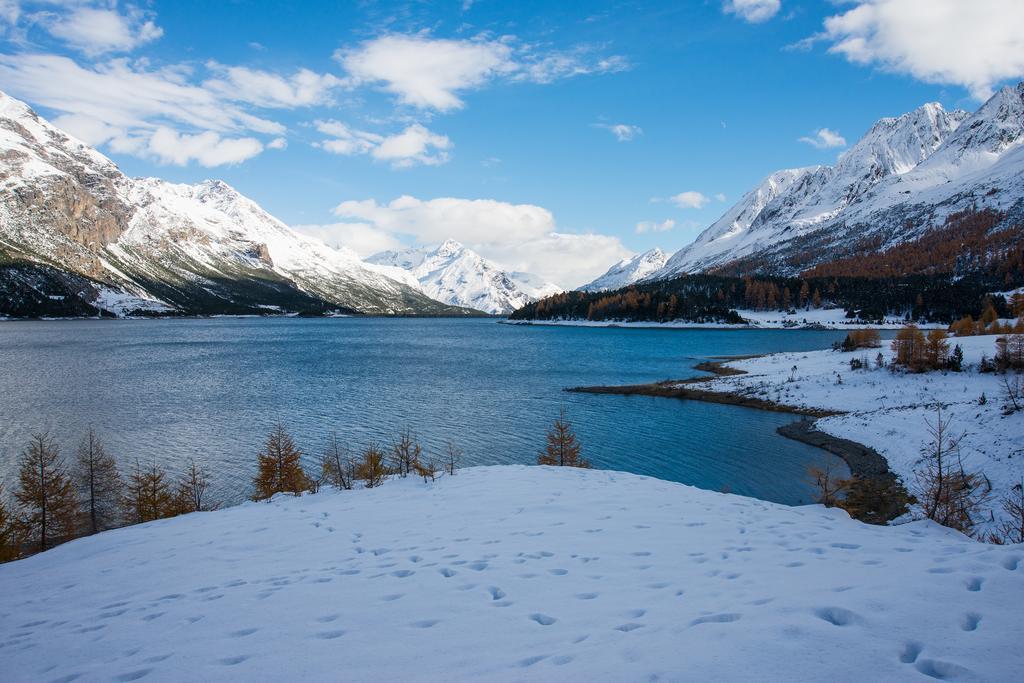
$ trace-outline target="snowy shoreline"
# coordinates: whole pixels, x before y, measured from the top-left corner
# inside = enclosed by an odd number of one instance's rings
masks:
[[[935,420],[937,407],[941,404],[944,416],[952,419],[952,432],[963,437],[959,445],[967,468],[981,473],[991,482],[993,495],[983,510],[982,530],[1001,522],[1000,498],[1024,478],[1024,412],[1005,413],[1001,396],[1004,392],[1001,375],[977,372],[982,356],[994,357],[996,335],[950,338],[950,345],[960,345],[964,355],[964,372],[937,371],[915,375],[874,368],[874,358],[880,353],[887,364],[894,354],[888,347],[843,353],[831,350],[781,353],[725,362],[725,366],[742,373],[708,378],[698,384],[701,392],[732,396],[784,406],[797,412],[816,411],[833,414],[817,418],[814,428],[826,434],[876,450],[888,463],[890,469],[910,487],[921,459],[921,449],[929,443],[928,423]],[[850,359],[865,361],[868,369],[851,369]],[[664,383],[668,387],[687,389],[692,383]]]
[[[904,326],[907,321],[901,318],[892,318],[879,322],[856,320],[846,318],[844,309],[818,309],[798,312],[792,315],[782,314],[778,311],[763,311],[741,310],[735,311],[747,322],[740,324],[718,323],[714,322],[704,323],[682,320],[664,322],[650,321],[619,321],[563,320],[515,320],[499,321],[503,324],[518,325],[560,326],[604,328],[677,329],[749,330],[765,329],[816,330],[846,330],[870,328],[874,329],[895,330]],[[944,323],[918,325],[923,328],[946,328]]]

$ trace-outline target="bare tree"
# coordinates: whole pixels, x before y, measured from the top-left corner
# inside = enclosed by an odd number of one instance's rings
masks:
[[[403,478],[416,469],[416,467],[422,455],[422,448],[407,427],[400,434],[398,439],[392,449],[392,465],[396,473]]]
[[[121,509],[121,500],[123,496],[123,482],[118,471],[115,459],[107,453],[98,435],[90,428],[77,449],[74,476],[85,513],[85,533],[92,534],[118,526],[122,522]]]
[[[447,454],[445,464],[445,469],[448,475],[455,475],[456,471],[460,467],[463,453],[452,442],[448,442],[447,447]]]
[[[174,496],[175,500],[175,506],[179,514],[184,514],[192,512],[216,510],[220,504],[210,501],[207,491],[209,487],[209,478],[205,468],[197,464],[194,458],[190,458],[188,466],[178,483]]]
[[[833,470],[831,461],[826,461],[823,467],[808,467],[808,473],[817,490],[817,502],[827,507],[834,507],[840,504],[842,494],[849,489],[852,480],[839,478]]]
[[[1000,524],[996,532],[992,534],[990,540],[1002,544],[1017,544],[1024,543],[1024,480],[1013,486],[1010,492],[1000,502],[1007,519]]]
[[[963,465],[960,447],[961,436],[953,435],[950,430],[952,417],[943,418],[941,404],[937,408],[935,423],[927,422],[930,441],[922,451],[921,465],[914,470],[916,484],[914,494],[920,503],[925,517],[945,526],[958,530],[966,534],[972,533],[976,524],[975,515],[988,497],[989,489],[987,481],[981,474],[966,471]]]
[[[353,488],[354,472],[355,467],[351,457],[347,451],[339,442],[336,433],[333,432],[321,457],[321,472],[320,479],[325,484],[341,490],[349,490]]]
[[[1020,375],[1007,373],[1002,375],[1001,381],[1003,385],[1003,391],[1004,405],[1003,409],[1005,414],[1010,414],[1021,410],[1021,397],[1022,389]]]

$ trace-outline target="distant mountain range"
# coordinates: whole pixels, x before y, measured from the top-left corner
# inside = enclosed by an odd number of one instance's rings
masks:
[[[591,292],[618,289],[634,283],[648,277],[665,266],[668,256],[659,248],[655,248],[646,252],[624,259],[613,266],[601,276],[589,283],[578,288],[578,290]]]
[[[990,209],[998,211],[1019,210],[1024,197],[1024,83],[1000,90],[973,114],[957,110],[946,112],[938,103],[927,104],[901,116],[881,119],[832,166],[817,166],[778,171],[770,175],[688,245],[674,254],[660,269],[646,277],[647,281],[662,280],[697,272],[797,274],[813,266],[850,255],[869,242],[878,252],[916,239],[943,224],[952,213]]]
[[[402,270],[362,262],[351,250],[334,249],[296,232],[221,181],[208,181],[195,185],[180,185],[153,178],[129,179],[109,159],[43,120],[24,103],[0,93],[0,315],[88,315],[325,312],[392,314],[461,315],[472,312],[428,297]]]
[[[448,240],[436,248],[413,248],[379,253],[366,259],[369,264],[398,268],[408,272],[422,292],[434,299],[451,305],[469,308],[493,314],[507,314],[536,299],[562,291],[557,285],[541,281],[537,276],[505,270],[454,240]]]

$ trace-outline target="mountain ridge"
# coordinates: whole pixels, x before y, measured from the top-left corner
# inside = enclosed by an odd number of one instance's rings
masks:
[[[470,308],[494,315],[507,314],[538,298],[561,291],[559,287],[542,281],[534,275],[506,270],[455,240],[449,239],[436,247],[414,247],[377,253],[365,259],[368,264],[404,269],[426,295],[445,303]]]
[[[672,255],[663,268],[647,277],[648,281],[664,280],[688,273],[712,271],[748,273],[752,270],[789,276],[838,256],[868,236],[885,232],[884,248],[915,239],[941,225],[947,217],[964,210],[1009,209],[1024,193],[1024,83],[1001,89],[973,113],[944,110],[938,103],[929,103],[903,115],[879,119],[860,140],[838,158],[835,165],[789,169],[772,173],[687,245]]]
[[[0,264],[6,264],[0,276],[0,315],[56,314],[83,315],[326,312],[386,314],[468,314],[464,311],[435,301],[385,269],[362,263],[352,251],[333,249],[288,227],[225,182],[211,179],[194,185],[177,184],[154,178],[129,178],[108,158],[42,119],[27,105],[0,92]]]
[[[641,280],[665,266],[668,256],[658,246],[645,252],[637,254],[622,260],[611,267],[603,274],[589,283],[577,288],[580,291],[591,292],[618,289]]]

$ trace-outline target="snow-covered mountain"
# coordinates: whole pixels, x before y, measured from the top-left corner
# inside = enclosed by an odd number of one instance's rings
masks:
[[[432,298],[454,306],[466,307],[493,314],[509,313],[538,298],[562,291],[558,286],[543,281],[531,274],[507,271],[456,241],[448,240],[435,248],[412,248],[378,253],[368,258],[367,263],[382,267],[400,268],[410,273],[424,293]]]
[[[1024,83],[1000,90],[973,115],[959,110],[946,112],[938,103],[927,104],[902,116],[880,120],[833,165],[803,168],[774,172],[648,279],[655,280],[722,267],[744,258],[762,271],[797,272],[813,264],[839,257],[866,237],[882,234],[882,248],[919,237],[957,211],[988,209],[1007,210],[1024,195]]]
[[[194,185],[172,184],[156,178],[130,179],[104,156],[43,120],[22,102],[0,94],[0,313],[24,314],[129,313],[133,311],[203,313],[235,313],[338,310],[373,313],[442,313],[455,311],[395,277],[398,272],[362,263],[352,251],[333,249],[316,240],[298,234],[222,181],[207,181]]]
[[[602,275],[591,282],[578,288],[581,291],[593,292],[618,289],[634,283],[647,277],[664,267],[668,257],[660,248],[655,248],[622,260],[613,266]]]

